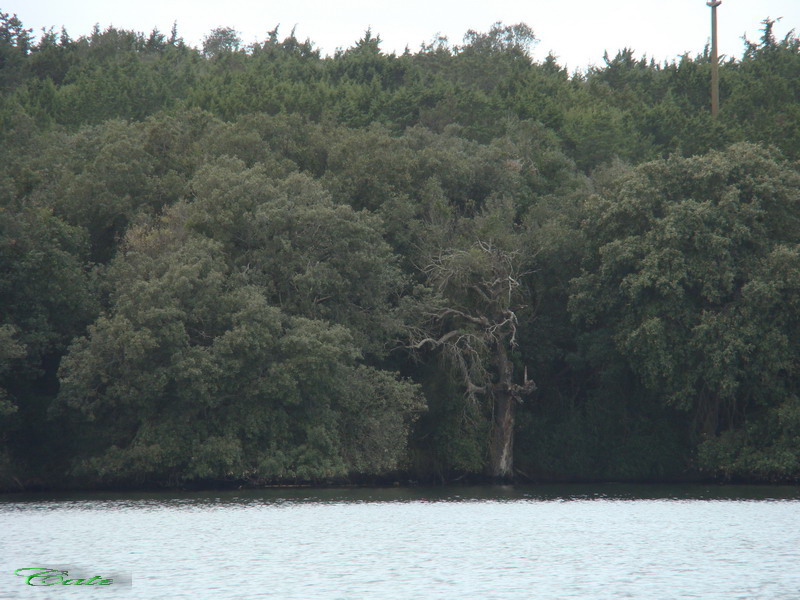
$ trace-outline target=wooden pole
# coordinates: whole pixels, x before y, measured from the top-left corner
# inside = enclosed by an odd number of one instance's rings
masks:
[[[712,117],[716,117],[719,110],[719,73],[718,56],[717,33],[717,14],[716,9],[721,4],[721,0],[712,0],[706,3],[711,9],[712,40],[711,59],[711,111]]]

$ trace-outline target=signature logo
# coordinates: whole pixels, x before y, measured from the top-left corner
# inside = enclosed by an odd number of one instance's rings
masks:
[[[18,576],[25,578],[27,585],[36,586],[71,585],[111,585],[115,582],[110,578],[103,578],[99,576],[95,576],[91,578],[84,578],[68,579],[68,570],[61,570],[37,567],[35,568],[25,568],[17,569],[14,573]]]

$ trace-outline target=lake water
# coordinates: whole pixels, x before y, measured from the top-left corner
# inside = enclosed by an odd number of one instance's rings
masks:
[[[606,485],[557,487],[547,486],[356,489],[281,489],[203,493],[0,496],[0,599],[43,599],[110,598],[220,600],[280,599],[472,600],[657,599],[733,599],[795,600],[800,598],[800,487],[686,487]],[[14,570],[35,567],[68,570],[69,576],[114,578],[112,585],[31,587]]]

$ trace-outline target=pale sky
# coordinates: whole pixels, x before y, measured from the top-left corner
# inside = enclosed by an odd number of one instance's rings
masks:
[[[267,32],[280,23],[279,36],[281,40],[295,26],[298,39],[311,39],[324,55],[353,45],[369,26],[383,40],[382,51],[401,53],[407,44],[413,52],[439,34],[447,36],[451,43],[461,43],[466,30],[487,31],[496,20],[508,24],[524,22],[531,26],[540,41],[533,51],[534,60],[543,60],[551,50],[571,71],[593,65],[601,66],[605,49],[613,56],[622,47],[633,48],[637,57],[645,55],[661,62],[679,57],[682,53],[699,54],[710,38],[710,9],[703,0],[615,0],[600,1],[506,0],[483,1],[459,0],[411,0],[384,2],[377,0],[259,0],[140,0],[133,2],[101,0],[0,0],[0,11],[17,14],[25,26],[37,33],[44,27],[65,27],[73,38],[89,34],[94,24],[150,33],[154,27],[167,34],[176,20],[179,34],[189,45],[200,46],[204,37],[215,27],[236,28],[245,44],[265,39]],[[724,0],[718,10],[721,54],[741,58],[743,48],[742,35],[757,41],[762,19],[783,17],[774,30],[780,39],[792,29],[800,30],[800,0]]]

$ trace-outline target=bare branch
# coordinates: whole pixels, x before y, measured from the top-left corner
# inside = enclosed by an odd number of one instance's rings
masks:
[[[445,343],[450,339],[461,333],[457,330],[453,330],[438,338],[440,339],[436,339],[429,337],[427,337],[414,344],[408,346],[408,348],[413,349],[421,349],[425,344],[430,343],[433,347],[440,346]]]
[[[488,320],[485,316],[475,317],[457,309],[450,308],[446,308],[437,313],[425,313],[429,316],[433,316],[440,320],[449,315],[454,314],[459,316],[469,321],[485,327],[491,326]]]

